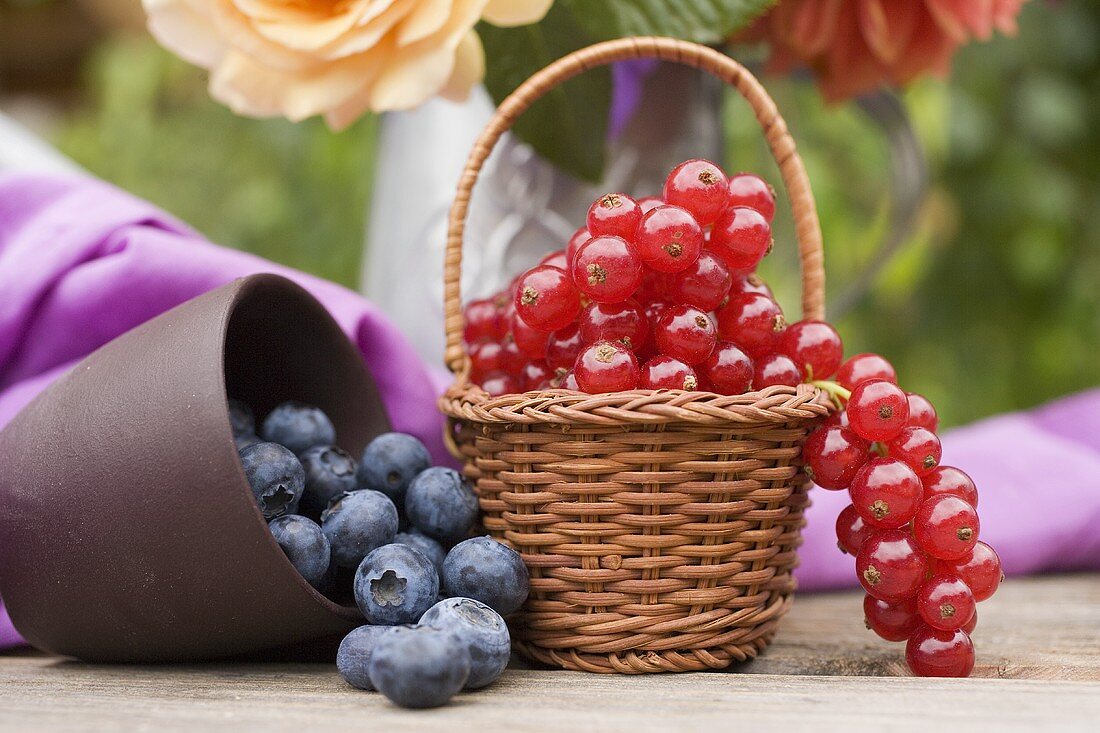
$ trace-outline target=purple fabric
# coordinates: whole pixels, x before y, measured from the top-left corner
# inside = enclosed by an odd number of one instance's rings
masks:
[[[622,133],[633,116],[642,98],[645,80],[661,63],[655,59],[638,59],[619,62],[612,65],[612,91],[609,116],[608,139],[615,140]]]
[[[0,426],[82,356],[130,328],[183,301],[240,276],[260,271],[281,273],[299,282],[323,302],[362,352],[396,428],[422,437],[439,460],[446,460],[434,398],[445,382],[420,360],[404,338],[373,305],[348,290],[243,253],[216,247],[164,212],[105,184],[85,178],[0,177]],[[1010,575],[1049,570],[1100,569],[1100,390],[1094,390],[1024,413],[998,416],[945,435],[943,463],[962,467],[975,478],[981,492],[982,537],[998,550]],[[836,551],[833,523],[847,499],[847,493],[814,489],[798,574],[803,591],[854,587],[853,559]],[[20,642],[0,604],[0,648]]]

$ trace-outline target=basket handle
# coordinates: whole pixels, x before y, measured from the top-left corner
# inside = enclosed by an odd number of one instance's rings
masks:
[[[728,56],[706,46],[670,38],[652,37],[631,37],[598,43],[571,53],[553,62],[526,80],[502,102],[474,144],[462,173],[449,215],[444,272],[444,296],[446,341],[445,362],[453,373],[459,374],[468,363],[462,340],[464,321],[461,302],[460,283],[463,239],[470,197],[484,163],[499,139],[529,107],[555,87],[586,70],[629,59],[650,58],[679,63],[706,71],[736,89],[752,107],[779,168],[790,199],[800,253],[802,288],[802,312],[804,318],[821,320],[824,316],[824,279],[822,234],[807,174],[788,129],[774,102],[757,79],[743,66]]]

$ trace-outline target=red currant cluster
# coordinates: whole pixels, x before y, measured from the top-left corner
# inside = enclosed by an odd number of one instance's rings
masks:
[[[833,374],[842,359],[841,340],[831,325],[807,320],[788,326],[768,286],[754,275],[755,268],[772,247],[773,189],[757,175],[742,173],[729,178],[715,163],[694,158],[676,166],[666,180],[662,196],[634,199],[623,193],[609,193],[591,204],[586,225],[575,232],[565,249],[552,253],[516,279],[505,292],[467,304],[465,336],[472,367],[472,379],[492,395],[558,387],[592,393],[618,392],[637,388],[703,390],[724,394],[739,394],[773,385],[792,385]]]
[[[852,501],[838,516],[836,528],[840,550],[855,556],[857,577],[867,593],[863,603],[867,627],[886,640],[907,641],[906,660],[913,673],[922,676],[967,677],[974,666],[974,649],[970,636],[977,623],[975,604],[992,596],[1002,579],[1000,561],[994,549],[979,540],[978,492],[971,478],[959,468],[939,465],[941,454],[936,410],[925,397],[898,388],[895,370],[884,358],[874,354],[859,354],[848,359],[839,369],[836,382],[818,383],[847,405],[807,438],[803,453],[807,472],[823,489],[848,490]]]

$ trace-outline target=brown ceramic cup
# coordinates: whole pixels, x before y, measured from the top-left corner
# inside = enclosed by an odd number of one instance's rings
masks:
[[[178,306],[101,347],[35,399],[0,434],[0,594],[17,628],[31,644],[49,651],[93,661],[164,661],[206,659],[290,646],[339,634],[363,622],[357,609],[330,602],[303,581],[272,538],[242,471],[227,416],[227,394],[245,400],[261,416],[283,400],[293,399],[320,406],[335,423],[339,444],[357,456],[371,437],[389,429],[384,407],[360,354],[321,305],[292,281],[273,275],[256,275],[236,281]]]

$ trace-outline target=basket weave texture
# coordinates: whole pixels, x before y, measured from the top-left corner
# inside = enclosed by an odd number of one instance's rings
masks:
[[[446,362],[457,378],[440,403],[449,421],[448,437],[478,493],[487,532],[520,552],[531,573],[530,599],[512,623],[517,651],[532,659],[564,668],[597,672],[638,673],[716,669],[754,657],[768,644],[790,603],[808,481],[798,465],[802,444],[815,419],[828,414],[827,399],[813,386],[776,387],[738,396],[671,390],[643,390],[594,396],[560,389],[492,397],[469,381],[469,361],[462,344],[463,321],[459,288],[464,227],[469,199],[482,165],[499,138],[532,103],[560,83],[590,68],[626,59],[656,58],[697,67],[721,79],[741,93],[756,113],[790,196],[800,250],[803,317],[822,319],[824,283],[821,232],[806,173],[782,118],[758,81],[737,62],[710,48],[667,38],[630,38],[601,43],[565,56],[531,77],[503,102],[473,147],[450,214],[445,270]]]

